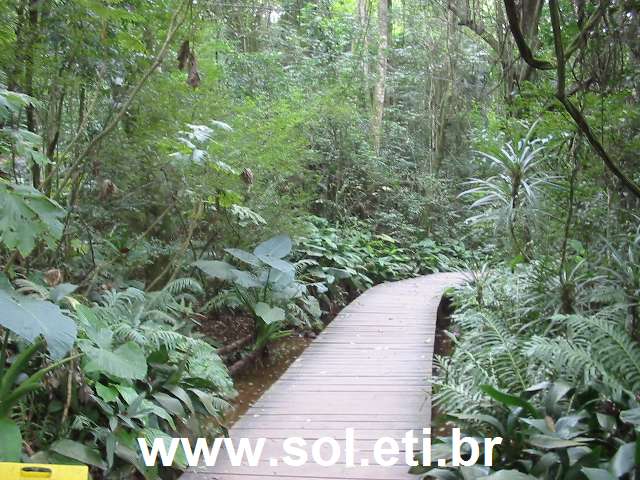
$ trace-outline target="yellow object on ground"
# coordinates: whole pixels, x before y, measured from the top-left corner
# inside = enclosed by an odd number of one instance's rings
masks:
[[[82,466],[57,465],[41,464],[8,463],[0,462],[0,479],[5,480],[22,480],[37,479],[60,480],[88,480],[88,466]]]

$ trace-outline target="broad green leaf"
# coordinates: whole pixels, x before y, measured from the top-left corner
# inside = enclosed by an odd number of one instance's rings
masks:
[[[52,444],[49,449],[54,452],[84,464],[95,466],[102,469],[106,469],[106,463],[102,458],[99,451],[83,444],[69,439],[63,439]]]
[[[49,297],[52,302],[57,303],[65,297],[76,291],[79,286],[74,284],[68,283],[62,283],[54,288],[50,293]]]
[[[268,255],[257,254],[257,258],[264,263],[268,265],[273,268],[282,272],[294,272],[295,268],[293,264],[284,260]]]
[[[595,468],[589,468],[585,467],[581,469],[583,473],[584,473],[588,480],[617,480],[617,477],[614,476],[609,472],[607,470]]]
[[[556,408],[559,401],[566,396],[567,393],[571,391],[574,387],[570,385],[560,382],[554,382],[547,394],[545,400],[547,411],[551,412],[555,408]]]
[[[86,325],[90,325],[96,327],[106,327],[103,321],[99,320],[94,311],[89,307],[79,303],[74,305],[75,310],[77,318],[82,324]]]
[[[624,475],[632,470],[635,464],[635,452],[636,444],[631,442],[625,444],[620,447],[614,456],[611,461],[611,470],[615,477],[618,478]]]
[[[41,104],[35,99],[25,94],[5,89],[0,86],[0,105],[12,113],[16,114],[29,105],[33,105],[37,108],[41,108]]]
[[[57,305],[50,302],[16,294],[12,294],[0,289],[0,324],[31,343],[41,335],[45,338],[49,352],[54,359],[60,359],[70,350],[75,341],[77,330],[74,320],[64,314]]]
[[[557,435],[563,438],[570,438],[579,434],[583,432],[584,429],[582,429],[580,423],[586,417],[582,413],[577,415],[570,415],[562,417],[557,420],[555,424],[555,428]]]
[[[87,355],[88,361],[85,366],[85,370],[90,373],[97,372],[124,379],[144,379],[147,373],[147,366],[145,354],[139,346],[133,342],[129,342],[112,351],[106,349],[91,347],[87,348]]]
[[[245,288],[259,288],[263,286],[263,285],[255,275],[249,272],[238,270],[233,270],[234,277],[233,282]]]
[[[502,403],[507,406],[520,407],[527,411],[532,416],[535,418],[541,418],[541,414],[537,411],[533,405],[519,397],[501,392],[489,385],[481,385],[479,389],[492,398]]]
[[[284,271],[275,269],[277,270],[271,270],[268,272],[262,272],[259,279],[263,282],[269,281],[273,285],[274,289],[284,289],[292,285],[295,280],[295,270]]]
[[[200,402],[211,416],[217,416],[219,413],[215,408],[213,404],[212,397],[211,395],[199,389],[193,388],[188,389],[195,394],[198,398]]]
[[[0,241],[10,250],[16,249],[24,256],[30,255],[38,240],[45,241],[49,246],[53,246],[62,235],[63,225],[61,221],[65,214],[64,210],[56,203],[31,186],[13,184],[0,179],[0,228]]]
[[[285,318],[285,312],[282,308],[278,307],[272,307],[267,304],[263,302],[259,302],[255,305],[254,310],[255,314],[263,320],[267,324],[271,324],[277,322],[283,321]]]
[[[546,420],[542,419],[537,419],[523,418],[522,421],[530,425],[539,431],[545,434],[553,434],[553,430],[550,430],[549,425]]]
[[[0,290],[5,290],[9,292],[14,292],[14,289],[7,276],[4,272],[0,272]]]
[[[107,386],[100,384],[102,383],[97,382],[95,386],[97,395],[101,398],[106,402],[111,402],[116,400],[118,396],[118,390],[112,387]]]
[[[85,328],[85,332],[88,338],[96,345],[100,348],[105,349],[111,349],[113,338],[113,331],[108,328],[95,328],[89,325]],[[77,343],[84,351],[84,345],[91,345],[91,343],[84,340],[82,340]]]
[[[228,263],[220,261],[214,261],[200,260],[192,264],[201,270],[210,277],[226,281],[233,281],[235,277],[234,273],[235,269]]]
[[[640,426],[640,407],[632,409],[621,411],[620,416],[621,421],[637,426]]]
[[[488,476],[480,477],[480,479],[485,480],[537,480],[537,478],[530,475],[525,474],[516,470],[501,470]]]
[[[616,424],[616,420],[613,416],[597,412],[596,415],[599,424],[602,429],[606,431],[611,431],[615,428]],[[621,420],[622,418],[622,414],[625,412],[621,412]]]
[[[189,395],[182,387],[177,386],[173,386],[166,389],[171,392],[174,396],[178,398],[186,405],[189,410],[193,413],[195,412],[191,399]]]
[[[497,433],[504,434],[505,428],[503,424],[496,417],[486,414],[463,414],[459,415],[455,415],[454,418],[466,421],[471,421],[482,422],[487,424],[493,426]]]
[[[426,478],[432,478],[440,480],[458,480],[459,476],[451,470],[440,468],[434,468],[429,466],[425,467],[420,466],[416,467],[412,467],[409,472],[417,475],[422,474],[429,472]]]
[[[475,466],[460,467],[460,471],[462,475],[464,480],[475,480],[480,477],[488,475],[491,471],[490,467],[483,466],[473,465]]]
[[[225,251],[237,259],[243,262],[253,266],[259,266],[260,264],[259,258],[249,252],[240,249],[234,248],[226,248]]]
[[[543,454],[530,471],[531,474],[539,477],[548,473],[550,469],[561,462],[560,457],[556,452],[550,451]]]
[[[140,404],[140,408],[137,412],[131,414],[133,418],[144,418],[150,413],[154,414],[154,415],[167,421],[171,428],[175,431],[176,427],[175,423],[170,413],[165,409],[161,406],[154,403],[146,399],[142,399]]]
[[[569,440],[549,435],[532,435],[528,441],[531,445],[547,450],[569,448],[583,446],[591,439],[579,437]]]
[[[332,275],[334,278],[339,280],[349,278],[351,277],[351,274],[347,271],[343,269],[340,269],[332,267],[327,267],[325,270],[328,274]]]
[[[127,404],[127,405],[131,405],[135,400],[139,398],[140,395],[133,387],[125,385],[115,385],[120,394]]]
[[[166,410],[172,414],[181,417],[185,417],[185,412],[181,402],[177,399],[165,393],[158,392],[153,395],[154,399]]]
[[[20,462],[22,453],[22,438],[20,430],[16,423],[7,418],[0,418],[0,462]]]
[[[141,473],[145,479],[154,479],[159,478],[157,467],[146,467],[141,461],[138,444],[136,439],[142,435],[143,435],[143,431],[129,431],[124,429],[120,429],[113,434],[117,438],[115,449],[115,455],[134,466]]]
[[[263,255],[276,258],[282,258],[286,256],[291,252],[292,246],[292,241],[288,235],[278,235],[260,244],[255,248],[254,253],[256,256]]]

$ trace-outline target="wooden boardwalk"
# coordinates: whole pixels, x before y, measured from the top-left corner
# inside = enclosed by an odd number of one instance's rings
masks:
[[[407,430],[415,430],[418,435],[424,427],[429,426],[431,406],[428,394],[427,376],[431,373],[431,363],[438,305],[444,289],[462,281],[462,274],[443,273],[375,286],[347,306],[247,413],[238,420],[230,431],[231,438],[267,438],[260,465],[256,467],[244,466],[232,467],[224,452],[215,467],[198,467],[181,476],[182,480],[230,480],[295,479],[318,480],[332,479],[393,480],[414,479],[403,460],[393,468],[374,465],[346,468],[344,455],[338,464],[330,467],[309,463],[301,467],[291,467],[278,462],[278,467],[270,459],[283,457],[282,442],[286,437],[303,437],[307,442],[307,452],[315,439],[328,436],[335,438],[344,449],[346,428],[355,428],[356,466],[365,456],[373,464],[373,445],[378,438],[388,436],[400,441]],[[326,447],[324,457],[330,457],[330,448]]]

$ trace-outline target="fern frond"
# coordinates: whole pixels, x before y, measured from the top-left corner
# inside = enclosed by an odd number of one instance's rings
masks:
[[[568,380],[575,380],[588,385],[597,383],[617,397],[622,391],[633,396],[640,388],[640,348],[621,326],[615,321],[594,316],[573,315],[562,317],[569,336],[551,338],[535,336],[527,342],[526,353],[531,359],[542,365],[547,365],[551,375]]]
[[[203,309],[208,309],[219,310],[226,307],[227,308],[235,309],[241,306],[242,302],[238,295],[235,291],[231,290],[223,290],[209,300]]]
[[[147,336],[148,342],[152,344],[157,349],[161,347],[165,347],[169,350],[174,350],[176,349],[185,342],[185,337],[181,334],[177,332],[168,330],[159,329],[149,331]]]
[[[295,265],[296,272],[300,273],[303,272],[310,267],[314,266],[318,266],[319,264],[317,261],[309,258],[305,258],[296,262]]]
[[[577,335],[591,342],[592,349],[606,369],[608,373],[616,375],[627,387],[630,392],[636,392],[640,390],[640,348],[620,325],[613,321],[595,316],[588,317],[575,315],[568,317],[568,323]]]
[[[49,298],[49,293],[48,289],[44,286],[36,283],[27,279],[16,279],[15,283],[18,287],[17,291],[23,294],[28,295],[35,295],[43,299]]]
[[[131,341],[141,346],[147,345],[148,339],[142,331],[126,323],[120,323],[115,325],[114,325],[112,329],[115,337],[123,342]]]
[[[203,289],[200,283],[196,279],[189,277],[175,279],[167,284],[162,290],[169,293],[174,296],[177,296],[183,293],[190,292],[196,294],[203,293]]]

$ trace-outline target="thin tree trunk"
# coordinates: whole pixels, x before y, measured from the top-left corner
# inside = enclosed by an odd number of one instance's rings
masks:
[[[38,2],[35,0],[30,0],[28,10],[29,32],[28,46],[25,61],[25,93],[30,96],[34,96],[33,75],[34,50],[36,41],[36,35],[38,35]],[[37,128],[35,114],[35,108],[31,103],[26,108],[27,128],[30,132],[36,133]],[[41,166],[34,161],[31,166],[32,178],[32,184],[35,189],[40,188],[41,176]]]
[[[444,156],[444,148],[446,131],[446,127],[448,115],[450,97],[449,86],[445,84],[440,104],[439,106],[438,119],[435,124],[436,129],[435,136],[434,155],[432,168],[435,175],[439,174]],[[433,114],[436,118],[436,113],[434,110]]]
[[[64,105],[64,101],[66,93],[64,88],[56,87],[51,97],[49,117],[48,137],[46,145],[46,155],[49,161],[45,167],[45,173],[42,188],[46,195],[50,195],[52,187],[52,179],[51,175],[53,168],[54,158],[55,152],[59,142],[62,125],[62,116]]]
[[[363,85],[363,93],[365,105],[370,106],[371,104],[371,95],[369,87],[369,78],[370,74],[369,69],[369,41],[368,36],[369,14],[368,4],[369,0],[358,0],[357,7],[357,16],[361,39],[361,46]]]
[[[377,75],[373,98],[372,138],[374,149],[377,154],[380,150],[382,133],[382,126],[384,111],[386,80],[387,69],[388,63],[387,52],[389,45],[389,33],[388,0],[379,0],[378,9],[378,28],[379,38],[377,68]]]
[[[154,61],[144,73],[138,82],[132,89],[118,110],[111,118],[99,133],[92,138],[88,144],[69,166],[67,170],[66,174],[58,188],[61,192],[70,182],[76,181],[81,173],[81,168],[88,158],[105,138],[116,128],[120,121],[124,116],[139,92],[145,85],[147,81],[162,63],[169,49],[170,44],[178,30],[186,19],[186,13],[188,2],[185,1],[178,6],[172,16],[168,28],[164,41],[155,57]]]

